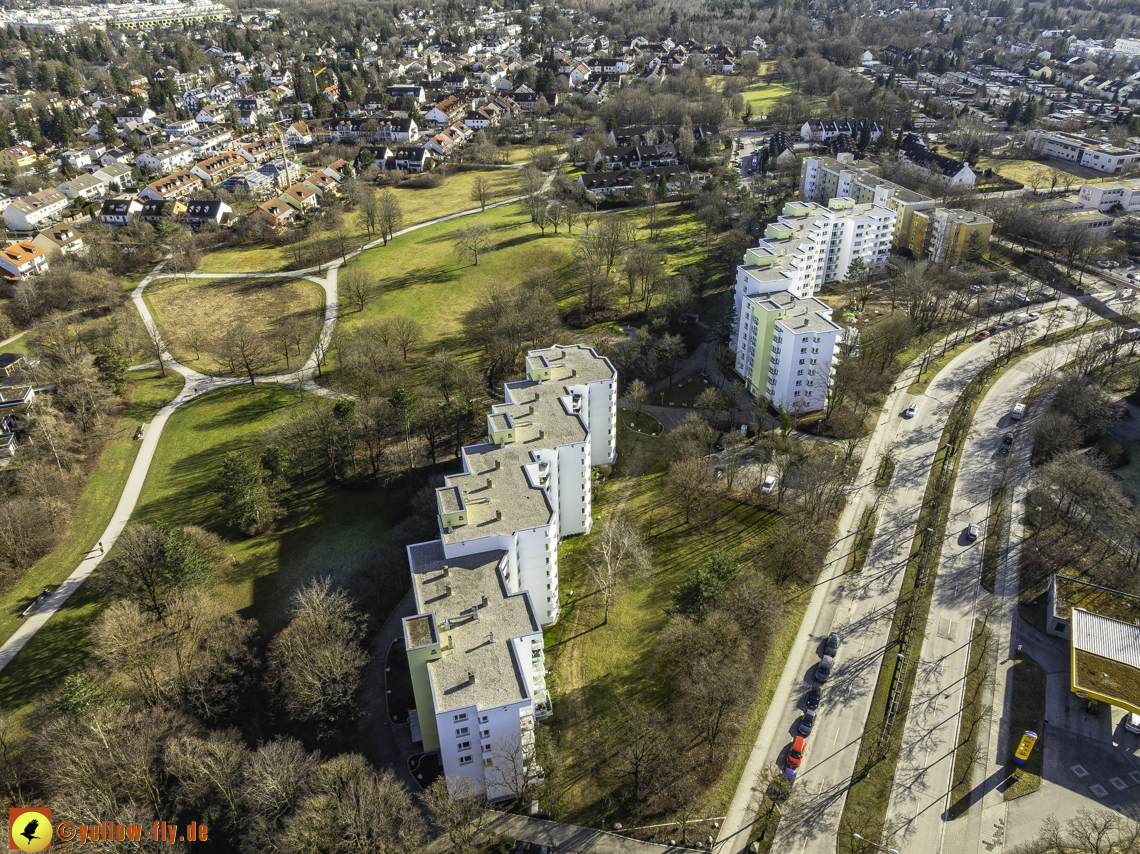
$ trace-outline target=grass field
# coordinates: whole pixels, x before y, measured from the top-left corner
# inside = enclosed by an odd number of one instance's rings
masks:
[[[0,641],[6,640],[20,624],[19,612],[47,586],[58,584],[69,576],[94,546],[108,523],[121,495],[139,448],[133,436],[138,426],[151,420],[160,408],[177,394],[184,382],[178,375],[164,378],[133,374],[134,387],[131,399],[120,420],[112,428],[113,438],[84,487],[70,526],[53,552],[31,566],[20,581],[0,601]],[[60,613],[49,621],[0,676],[0,709],[18,709],[52,685],[55,678],[83,658],[86,628],[102,609],[89,596],[88,588],[81,588]]]
[[[364,312],[344,314],[341,322],[346,330],[384,316],[406,315],[423,325],[427,337],[422,349],[426,354],[442,348],[461,354],[470,352],[470,345],[460,333],[465,313],[476,304],[486,287],[494,283],[516,286],[531,268],[549,267],[565,279],[569,277],[573,241],[563,228],[557,236],[549,228],[544,238],[518,205],[509,205],[479,215],[477,220],[492,226],[495,251],[480,254],[478,266],[457,256],[452,235],[463,225],[452,221],[430,226],[391,241],[388,247],[379,247],[363,254],[354,262],[373,272],[385,293],[378,299],[373,299]]]
[[[374,558],[390,528],[393,515],[406,509],[406,502],[398,489],[336,490],[321,483],[305,487],[286,501],[289,513],[272,532],[251,539],[226,526],[217,501],[217,480],[223,457],[230,451],[258,446],[260,436],[298,396],[277,386],[231,388],[209,394],[177,411],[169,420],[132,519],[201,525],[227,538],[238,564],[226,568],[215,580],[217,593],[248,617],[257,618],[264,632],[275,632],[284,626],[288,601],[293,591],[310,578],[327,575],[341,583]],[[402,567],[389,567],[392,572],[403,572]]]
[[[239,322],[244,322],[261,336],[267,336],[284,321],[293,320],[305,329],[301,355],[292,354],[290,366],[294,368],[308,356],[310,343],[323,320],[324,293],[321,287],[309,280],[284,277],[278,278],[185,279],[162,279],[149,285],[143,297],[161,329],[172,355],[182,363],[204,373],[225,374],[221,357],[225,336]],[[259,373],[265,374],[284,372],[287,368],[285,356],[269,348],[271,359]],[[202,336],[200,353],[195,351],[192,336],[196,333]]]
[[[450,175],[440,187],[416,189],[401,185],[391,188],[401,206],[403,217],[401,227],[406,228],[433,219],[472,209],[479,205],[471,199],[471,189],[475,176],[481,174],[491,182],[491,203],[518,195],[519,171],[514,169],[499,169],[485,172],[464,172]],[[270,244],[259,244],[253,246],[228,248],[210,253],[203,260],[198,272],[217,273],[256,272],[278,272],[298,267],[287,249]],[[368,237],[360,211],[353,211],[345,217],[345,225],[357,243],[371,242],[376,236]]]
[[[652,577],[623,583],[607,625],[603,625],[603,605],[588,578],[585,557],[593,536],[568,539],[560,547],[560,595],[564,609],[558,624],[546,630],[548,682],[555,696],[554,734],[562,749],[569,790],[557,806],[559,819],[589,824],[613,813],[595,775],[579,773],[585,758],[580,751],[590,743],[595,727],[618,705],[639,702],[652,707],[666,707],[670,697],[669,681],[649,678],[655,639],[666,623],[671,589],[717,547],[743,559],[767,537],[777,516],[761,509],[722,500],[714,521],[698,529],[689,528],[663,500],[667,461],[661,441],[636,435],[623,427],[619,433],[619,461],[595,505],[595,514],[603,517],[622,508],[639,521],[654,555]],[[780,675],[780,667],[768,667],[736,741],[742,748],[726,759],[725,774],[706,798],[711,815],[720,815],[713,803],[731,798],[753,740]],[[768,659],[776,663],[787,653],[808,596],[784,589],[784,618]]]

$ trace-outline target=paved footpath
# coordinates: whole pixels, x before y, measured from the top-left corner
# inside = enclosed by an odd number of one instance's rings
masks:
[[[78,589],[112,548],[132,516],[164,427],[172,414],[181,406],[208,392],[243,384],[249,380],[241,378],[217,378],[205,375],[179,363],[164,349],[161,359],[167,368],[184,377],[184,385],[178,395],[161,409],[146,427],[139,451],[110,522],[98,539],[89,553],[32,616],[22,621],[19,627],[0,647],[0,672],[6,667],[15,656]],[[210,279],[225,278],[257,278],[289,276],[308,279],[325,291],[325,314],[318,345],[300,370],[292,373],[257,378],[264,383],[298,386],[306,391],[335,399],[340,395],[316,383],[313,378],[319,356],[326,351],[338,317],[337,278],[343,259],[320,268],[314,267],[275,273],[205,273],[171,274],[162,272],[165,261],[159,263],[132,292],[131,298],[149,333],[157,328],[143,297],[146,287],[157,279],[183,277]],[[440,223],[481,213],[479,207],[408,227],[392,236],[399,236]],[[376,240],[347,255],[350,260],[362,252],[383,246],[383,241]],[[512,204],[524,198],[520,196],[487,205],[488,209]],[[557,166],[547,178],[542,191],[549,187],[558,171]]]
[[[691,849],[639,841],[615,834],[594,829],[518,815],[489,811],[486,832],[513,840],[530,842],[549,846],[561,854],[658,854],[693,850]],[[426,847],[429,854],[443,854],[450,848],[443,837]]]

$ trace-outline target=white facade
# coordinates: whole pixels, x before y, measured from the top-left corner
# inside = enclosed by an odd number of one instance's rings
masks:
[[[160,175],[182,169],[195,161],[195,152],[192,147],[180,142],[174,142],[139,154],[135,159],[136,165],[149,167]]]
[[[557,346],[527,354],[527,380],[505,384],[505,403],[495,405],[488,417],[488,442],[462,448],[462,473],[446,477],[446,485],[436,491],[441,539],[408,547],[418,614],[404,619],[408,656],[416,691],[417,718],[426,748],[438,741],[445,777],[466,776],[493,801],[513,794],[504,779],[519,773],[532,774],[534,720],[550,714],[550,698],[546,688],[542,628],[558,620],[558,545],[561,538],[591,530],[591,467],[615,459],[616,373],[609,361],[583,346]]]
[[[1140,211],[1140,179],[1129,181],[1119,181],[1102,184],[1083,184],[1078,193],[1078,200],[1084,208],[1095,208],[1103,212],[1108,212],[1118,205],[1124,212],[1131,212]]]
[[[1050,158],[1067,162],[1108,174],[1119,174],[1130,170],[1140,164],[1140,152],[1134,150],[1121,148],[1084,137],[1057,131],[1034,131],[1027,134],[1026,142],[1033,150]]]
[[[11,229],[21,232],[30,232],[40,224],[67,208],[69,202],[66,196],[54,189],[48,189],[17,199],[4,209],[3,217]]]

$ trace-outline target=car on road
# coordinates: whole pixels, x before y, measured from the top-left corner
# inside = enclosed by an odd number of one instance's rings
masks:
[[[1014,432],[1010,431],[1006,432],[1002,440],[1004,445],[1012,445],[1014,438]]]
[[[817,682],[824,683],[829,679],[834,661],[833,657],[825,654],[817,666],[815,677]]]
[[[1040,314],[1037,312],[1028,312],[1027,315],[1030,322],[1036,321],[1040,318]]]
[[[825,648],[825,655],[832,657],[836,655],[841,642],[841,634],[836,631],[832,631],[829,636]]]
[[[809,691],[806,697],[805,703],[807,708],[812,710],[817,709],[821,701],[822,695],[822,687],[816,683]]]
[[[973,522],[968,525],[967,534],[968,539],[972,541],[977,540],[979,535],[980,529],[978,523],[973,523]]]
[[[1014,321],[1005,321],[998,326],[1002,330],[1008,329],[1014,325]]]
[[[769,475],[764,479],[761,489],[762,494],[768,494],[772,492],[776,482],[776,477],[773,475]]]
[[[803,715],[799,723],[798,728],[799,734],[805,737],[810,736],[816,721],[817,714],[816,710],[809,709]]]
[[[1023,417],[1025,410],[1025,403],[1017,403],[1014,407],[1011,413],[1011,419],[1016,421],[1021,419]]]
[[[915,416],[917,409],[917,405],[913,402],[906,410],[904,413],[904,417],[908,418],[912,418]]]
[[[970,287],[970,293],[982,293],[987,291],[987,286],[983,284],[975,284]]]
[[[977,342],[983,341],[991,337],[991,333],[987,330],[983,330],[976,335],[974,340]]]
[[[802,736],[797,736],[788,751],[786,761],[786,767],[798,768],[801,765],[806,746],[806,739]]]

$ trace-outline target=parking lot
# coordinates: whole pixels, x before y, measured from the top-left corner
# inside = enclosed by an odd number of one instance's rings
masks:
[[[743,134],[739,137],[740,143],[734,150],[734,159],[737,163],[742,179],[746,179],[760,172],[760,166],[762,159],[761,152],[766,148],[770,134],[764,133],[762,134]]]

